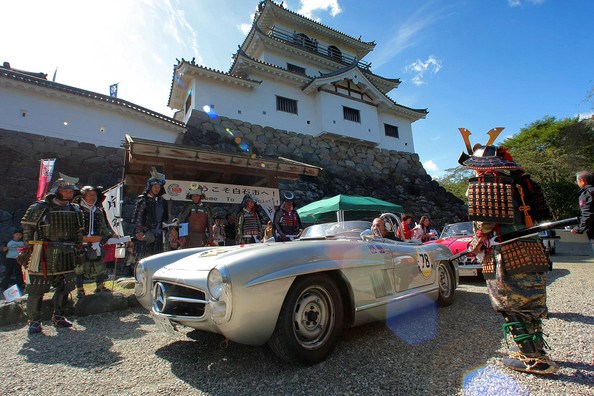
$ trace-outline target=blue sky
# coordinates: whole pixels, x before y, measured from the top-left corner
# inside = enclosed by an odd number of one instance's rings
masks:
[[[402,79],[401,85],[388,96],[407,107],[429,108],[428,118],[413,124],[415,149],[429,174],[436,176],[457,165],[456,161],[464,146],[457,127],[465,127],[472,132],[471,143],[485,143],[487,130],[497,126],[506,127],[498,141],[514,134],[527,125],[546,116],[561,118],[593,114],[594,103],[586,98],[594,84],[594,0],[289,0],[284,6],[352,36],[378,43],[374,51],[364,59],[372,62],[372,71],[384,77]],[[170,116],[174,113],[167,105],[174,65],[177,59],[195,57],[198,64],[224,71],[229,69],[232,55],[243,39],[259,0],[111,0],[95,1],[65,0],[50,2],[39,0],[3,2],[0,21],[0,62],[9,61],[13,68],[47,73],[50,80],[56,70],[56,82],[107,94],[111,83],[119,83],[119,97]]]

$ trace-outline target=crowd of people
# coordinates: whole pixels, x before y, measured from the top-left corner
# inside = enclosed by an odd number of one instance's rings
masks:
[[[117,274],[132,275],[134,266],[139,259],[162,251],[196,247],[240,245],[274,241],[289,242],[300,237],[304,227],[294,204],[295,196],[290,190],[283,192],[280,205],[270,220],[264,218],[258,209],[258,202],[249,193],[244,196],[237,211],[213,217],[212,210],[204,201],[206,197],[205,188],[194,183],[186,193],[187,202],[174,222],[170,223],[169,204],[164,200],[166,175],[153,171],[142,194],[136,199],[132,218],[133,238],[124,245],[107,244],[108,238],[117,237],[108,223],[102,204],[103,196],[100,187],[91,186],[77,187],[78,180],[64,176],[54,182],[43,200],[33,203],[27,210],[21,221],[22,229],[16,229],[10,241],[1,250],[7,254],[0,278],[0,291],[6,290],[12,283],[27,295],[27,314],[29,318],[29,334],[41,333],[41,306],[44,293],[54,290],[52,324],[57,327],[69,327],[73,324],[63,314],[70,293],[75,290],[78,300],[85,297],[84,279],[95,283],[95,293],[111,292],[104,283]],[[531,257],[535,263],[533,270],[512,274],[509,270],[487,281],[494,308],[503,314],[506,331],[512,332],[522,354],[512,356],[506,363],[513,368],[531,372],[552,372],[557,367],[545,354],[540,326],[541,319],[546,317],[545,278],[541,273],[539,257]],[[428,216],[422,215],[415,226],[411,214],[403,214],[398,222],[387,221],[383,216],[373,220],[371,230],[376,236],[393,240],[426,242],[439,237]],[[580,223],[572,232],[587,234],[594,249],[593,205],[594,187],[594,173],[585,171],[577,174],[576,181],[579,187]],[[467,157],[463,164],[481,174],[506,171],[507,176],[524,177],[520,166],[496,151],[491,157],[481,152]],[[483,249],[493,274],[498,274],[499,266],[504,264],[496,248],[486,247],[487,237],[494,232],[502,233],[507,225],[493,222],[475,221],[476,232],[472,248],[478,255]],[[533,295],[537,289],[542,291],[542,298],[532,299],[533,305],[519,315],[515,302],[505,298],[504,289],[520,297],[528,284]],[[494,163],[492,157],[501,159]]]

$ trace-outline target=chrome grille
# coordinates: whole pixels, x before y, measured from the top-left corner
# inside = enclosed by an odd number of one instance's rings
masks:
[[[204,315],[206,300],[206,293],[200,290],[172,283],[160,281],[155,281],[152,288],[153,310],[158,313],[162,314],[189,317],[200,317]]]

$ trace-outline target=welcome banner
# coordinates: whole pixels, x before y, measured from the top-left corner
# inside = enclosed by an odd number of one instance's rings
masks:
[[[202,186],[205,196],[203,202],[208,203],[231,204],[241,204],[243,197],[248,194],[266,211],[270,219],[272,219],[275,211],[274,206],[280,205],[279,190],[275,188],[260,187],[214,183],[186,181],[178,180],[168,180],[164,186],[166,193],[163,198],[180,201],[186,201],[186,194],[190,187]]]

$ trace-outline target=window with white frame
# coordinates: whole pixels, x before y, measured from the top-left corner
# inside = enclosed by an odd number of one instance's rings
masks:
[[[343,106],[343,113],[344,119],[350,121],[354,122],[361,123],[360,112],[359,110]]]
[[[295,100],[279,96],[276,96],[276,107],[277,111],[281,111],[290,113],[294,114],[298,114],[297,101],[298,100]]]

